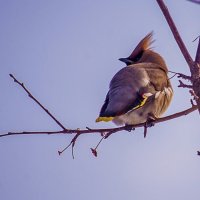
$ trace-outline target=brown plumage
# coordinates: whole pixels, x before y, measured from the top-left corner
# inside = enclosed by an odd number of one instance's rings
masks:
[[[125,62],[127,66],[121,69],[113,78],[110,83],[110,87],[104,103],[101,109],[100,114],[96,121],[96,122],[103,121],[109,121],[113,120],[114,123],[119,124],[134,124],[146,122],[150,118],[158,118],[165,112],[169,105],[171,101],[173,95],[173,91],[169,79],[167,75],[168,70],[164,60],[159,54],[151,50],[150,46],[152,43],[152,32],[142,39],[133,51],[129,57],[119,59],[120,61]]]
[[[154,42],[152,39],[153,32],[151,32],[145,36],[146,37],[142,39],[136,47],[128,58],[131,60],[134,60],[140,53],[149,49],[150,49],[151,44]]]

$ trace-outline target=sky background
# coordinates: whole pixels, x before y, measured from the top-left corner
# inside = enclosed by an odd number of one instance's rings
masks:
[[[8,74],[13,72],[17,79],[24,83],[36,98],[44,105],[68,128],[83,128],[87,126],[92,128],[115,127],[113,123],[94,123],[103,102],[108,89],[109,82],[115,73],[125,65],[117,59],[128,56],[140,40],[148,33],[153,30],[156,41],[153,45],[155,50],[165,58],[170,70],[189,74],[188,67],[155,0],[128,0],[124,1],[114,0],[107,1],[87,0],[16,0],[0,0],[0,64],[1,68],[0,79],[0,135],[10,131],[48,131],[60,129],[50,117],[34,103],[18,85],[14,83]],[[75,160],[72,159],[70,149],[60,156],[56,152],[66,146],[72,137],[68,135],[47,135],[15,136],[0,138],[0,199],[5,200],[19,199],[24,200],[63,200],[69,199],[80,200],[101,199],[130,200],[134,199],[141,200],[178,200],[199,200],[200,192],[200,159],[195,152],[200,149],[199,115],[197,111],[188,116],[158,124],[149,130],[147,137],[143,139],[143,129],[136,129],[133,133],[123,132],[118,132],[103,142],[99,148],[97,159],[91,154],[90,148],[95,147],[100,138],[99,134],[82,135],[78,140],[75,147]],[[200,6],[184,0],[165,0],[186,45],[193,58],[196,52],[197,42],[192,42],[200,33]],[[165,115],[172,114],[190,107],[190,96],[187,89],[177,89],[178,81],[176,77],[172,81],[175,93],[173,101]]]

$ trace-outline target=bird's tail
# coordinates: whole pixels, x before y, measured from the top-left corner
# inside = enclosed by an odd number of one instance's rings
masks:
[[[102,121],[107,122],[112,121],[114,117],[98,117],[96,120],[96,122],[101,122]]]

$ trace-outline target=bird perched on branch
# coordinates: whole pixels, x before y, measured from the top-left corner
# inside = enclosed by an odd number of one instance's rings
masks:
[[[169,79],[167,73],[168,73],[168,69],[164,60],[160,55],[152,50],[150,46],[153,42],[152,37],[153,33],[151,32],[142,39],[133,51],[129,57],[125,58],[120,58],[119,60],[125,63],[127,66],[123,68],[115,74],[110,83],[109,91],[108,92],[104,103],[100,111],[99,117],[96,120],[96,122],[105,121],[105,122],[112,121],[117,125],[133,125],[141,123],[150,122],[158,118],[165,112],[169,105],[171,101],[173,94],[173,90]]]

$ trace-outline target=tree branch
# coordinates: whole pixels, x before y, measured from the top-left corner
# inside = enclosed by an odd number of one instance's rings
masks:
[[[65,126],[61,124],[48,110],[34,97],[29,90],[25,87],[23,83],[19,82],[14,76],[15,75],[9,74],[10,76],[14,81],[15,82],[23,88],[30,98],[38,104],[51,118],[60,126],[63,130],[67,128],[63,127]]]
[[[195,98],[198,108],[200,114],[200,111],[200,72],[200,62],[199,64],[200,56],[200,46],[199,48],[200,43],[198,46],[196,57],[196,62],[193,61],[182,39],[170,14],[166,6],[163,1],[164,0],[156,0],[161,9],[170,28],[177,43],[185,59],[188,64],[191,73],[191,77],[192,87],[193,88],[195,95],[199,98]]]
[[[192,89],[193,87],[194,86],[190,85],[184,83],[180,80],[179,79],[179,83],[178,87],[187,88]]]
[[[75,134],[75,135],[70,142],[62,151],[58,151],[59,156],[60,155],[67,149],[71,146],[72,148],[72,156],[74,159],[74,147],[79,136],[83,134],[89,134],[100,133],[102,137],[100,141],[94,149],[92,147],[91,150],[94,156],[97,156],[97,148],[102,141],[103,139],[107,139],[108,137],[114,133],[116,133],[124,130],[126,131],[135,130],[135,128],[144,127],[144,136],[146,136],[147,130],[146,123],[139,123],[141,124],[133,125],[129,125],[128,129],[127,130],[127,126],[123,126],[115,128],[99,129],[93,129],[86,127],[87,128],[82,130],[78,129],[65,129],[61,131],[41,131],[35,132],[30,131],[16,132],[9,132],[5,134],[1,134],[0,137],[12,136],[17,135],[40,135],[45,134],[49,135],[58,134]],[[192,112],[196,110],[197,110],[198,107],[197,106],[192,104],[192,107],[183,111],[164,117],[156,119],[157,120],[153,121],[154,124],[163,122],[177,118],[182,116],[187,115]]]
[[[75,135],[67,147],[65,147],[62,151],[58,151],[59,155],[61,154],[67,149],[71,146],[72,148],[72,156],[74,159],[74,152],[73,152],[75,144],[79,136],[83,134],[100,133],[102,137],[102,138],[99,143],[95,148],[91,148],[93,155],[97,156],[97,152],[96,150],[102,140],[107,138],[112,134],[121,131],[125,130],[130,132],[130,131],[136,129],[134,128],[144,127],[144,134],[146,137],[147,130],[146,123],[142,123],[135,125],[123,126],[115,128],[97,129],[93,129],[86,127],[87,128],[82,130],[78,129],[66,129],[49,111],[38,101],[24,85],[24,84],[20,82],[11,74],[10,73],[10,77],[18,84],[23,88],[30,98],[34,100],[60,127],[64,130],[58,131],[32,131],[14,132],[10,132],[3,134],[0,135],[0,137],[12,136],[17,135],[37,135],[46,134],[50,135],[55,134],[75,134]],[[180,117],[184,115],[186,115],[196,110],[197,106],[193,104],[192,103],[192,107],[183,111],[161,118],[154,120],[154,124],[166,121]]]
[[[163,13],[168,24],[178,45],[186,61],[190,67],[191,69],[193,65],[193,61],[183,41],[181,37],[173,20],[168,10],[168,9],[164,3],[163,0],[156,0]]]
[[[112,128],[98,129],[94,129],[88,128],[80,130],[81,129],[67,129],[60,131],[32,131],[14,132],[10,132],[3,134],[0,135],[0,137],[10,136],[19,135],[40,135],[45,134],[49,135],[58,134],[79,134],[79,136],[82,134],[87,134],[98,133],[102,133],[100,134],[105,135],[105,139],[106,138],[112,134],[123,130],[127,131],[127,127],[125,126],[120,126],[122,127]],[[182,116],[187,115],[192,112],[198,109],[196,105],[193,105],[192,107],[182,111],[165,117],[159,118],[154,121],[155,124],[158,123],[164,122],[170,120],[181,117]],[[145,125],[145,123],[141,123],[136,125],[131,125],[132,129],[135,128],[144,127]],[[71,143],[75,142],[73,138]],[[77,139],[77,136],[76,137]]]
[[[193,88],[195,95],[198,98],[195,98],[196,102],[198,106],[199,114],[200,112],[200,36],[199,39],[196,55],[195,59],[193,72],[192,74],[192,78]]]
[[[169,79],[171,79],[175,76],[179,77],[177,78],[182,78],[183,79],[191,82],[191,76],[190,76],[180,73],[172,71],[169,70],[168,72],[175,74]]]
[[[196,63],[200,64],[200,35],[199,38],[198,36],[199,40],[196,54],[195,61]]]

